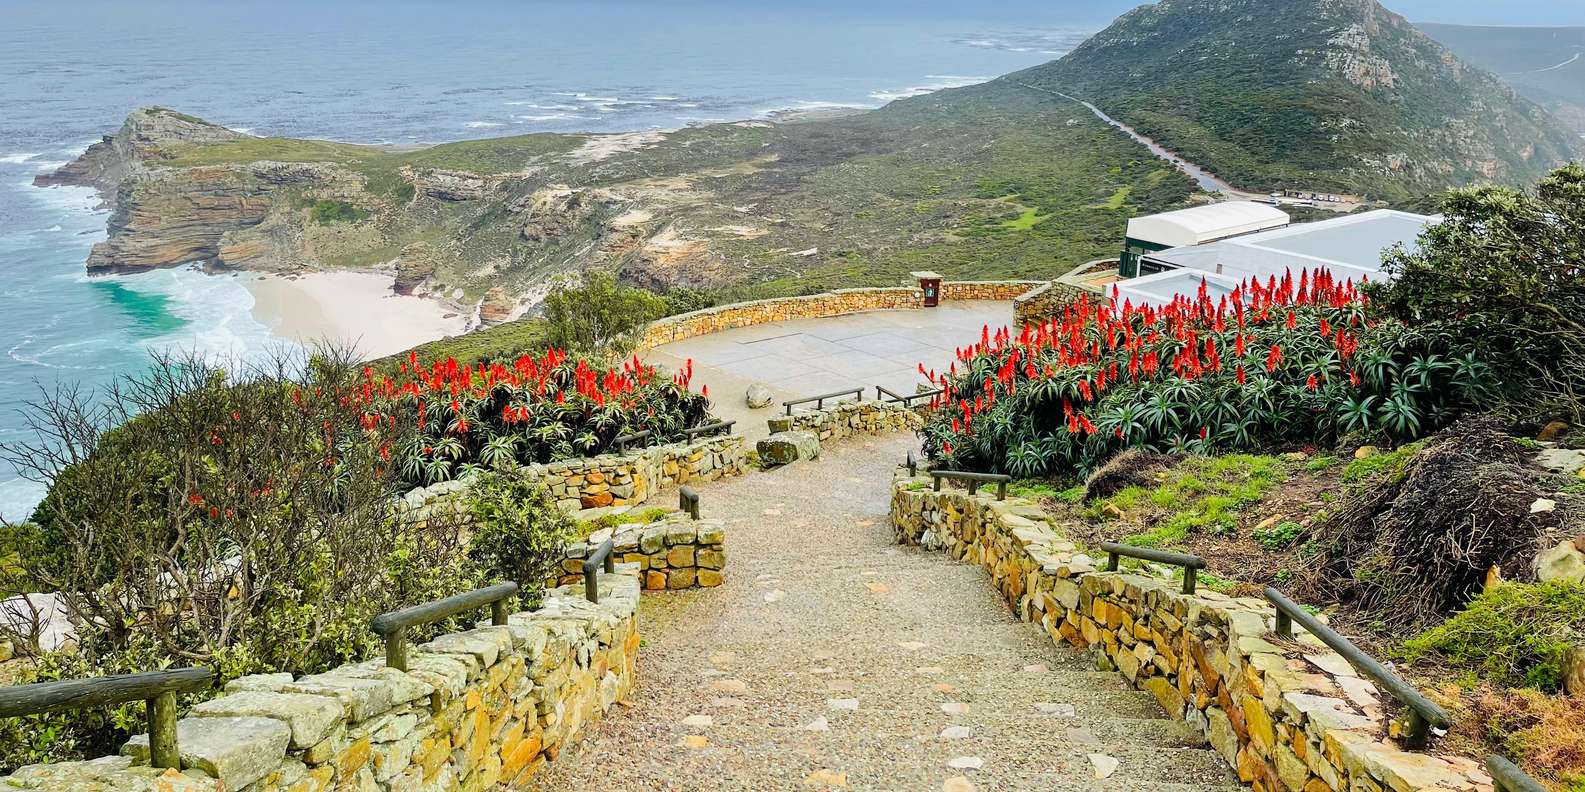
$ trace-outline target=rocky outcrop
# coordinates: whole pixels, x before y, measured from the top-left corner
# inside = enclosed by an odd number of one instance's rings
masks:
[[[479,319],[482,326],[493,326],[512,319],[517,307],[516,301],[510,296],[504,287],[495,286],[488,291],[479,306]]]
[[[512,211],[526,215],[520,234],[523,240],[531,242],[552,242],[560,239],[581,227],[591,216],[595,207],[585,191],[573,189],[564,185],[552,185],[524,197],[511,206]]]
[[[284,163],[264,161],[240,165],[141,169],[128,175],[119,186],[106,240],[93,246],[86,265],[90,274],[133,272],[194,262],[221,264],[223,240],[227,234],[261,224],[275,205],[272,194],[286,188],[324,187],[353,178],[335,166],[316,163]],[[261,240],[238,240],[229,250],[234,265],[264,252]]]
[[[245,139],[247,135],[179,113],[161,108],[146,108],[130,114],[119,131],[90,146],[81,156],[55,171],[37,176],[34,181],[35,186],[86,186],[96,188],[109,203],[116,199],[118,188],[128,177],[143,170],[146,164],[166,159],[172,146],[191,143],[216,143]]]
[[[457,202],[483,199],[492,196],[504,180],[500,176],[484,176],[464,171],[403,168],[402,177],[414,186],[415,193],[440,201]]]
[[[436,252],[431,245],[421,243],[415,243],[404,247],[396,263],[396,273],[393,289],[397,295],[414,295],[427,288],[429,281],[437,269]]]

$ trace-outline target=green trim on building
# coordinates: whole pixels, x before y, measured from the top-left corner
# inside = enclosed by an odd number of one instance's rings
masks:
[[[1123,278],[1133,278],[1139,276],[1139,266],[1141,258],[1150,253],[1170,249],[1171,246],[1156,243],[1125,236],[1125,247],[1119,259],[1119,275]]]

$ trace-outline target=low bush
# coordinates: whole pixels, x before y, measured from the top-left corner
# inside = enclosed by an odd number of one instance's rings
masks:
[[[1585,646],[1585,588],[1557,581],[1535,584],[1505,582],[1489,587],[1455,615],[1404,643],[1404,655],[1411,660],[1434,657],[1458,668],[1477,669],[1484,681],[1508,687],[1532,687],[1550,693],[1560,688],[1570,650]]]
[[[960,469],[1003,472],[1019,477],[1084,474],[1122,449],[1199,453],[1248,450],[1279,442],[1322,443],[1347,435],[1407,439],[1441,426],[1480,402],[1490,386],[1490,367],[1442,337],[1421,333],[1397,322],[1372,322],[1353,283],[1336,283],[1325,273],[1243,284],[1228,295],[1213,299],[1203,284],[1196,298],[1179,298],[1163,308],[1137,307],[1114,297],[1100,306],[1083,297],[1059,318],[1024,330],[1015,340],[1006,329],[993,334],[985,327],[978,342],[961,349],[948,372],[920,371],[942,387],[922,433],[926,455]]]
[[[7,667],[19,683],[144,671],[172,665],[212,667],[222,682],[244,674],[279,671],[308,674],[378,654],[378,643],[368,624],[380,612],[465,591],[502,577],[521,581],[532,601],[570,531],[566,519],[542,492],[511,476],[481,476],[457,510],[437,509],[423,516],[401,507],[397,496],[406,484],[388,451],[424,441],[408,423],[373,419],[376,379],[347,355],[329,349],[308,362],[284,358],[230,372],[198,358],[159,358],[146,374],[120,379],[102,393],[63,388],[48,393],[26,413],[38,437],[4,447],[3,458],[51,488],[28,522],[0,525],[0,590],[57,593],[77,634],[64,646],[42,643],[38,617],[0,621],[0,640],[10,640],[21,657]],[[28,762],[112,753],[129,730],[141,730],[141,705],[0,721],[0,770]],[[565,371],[577,405],[593,387],[588,370],[568,365]],[[414,632],[415,640],[456,626],[445,621]],[[458,379],[440,376],[435,385],[449,395]],[[697,400],[679,385],[674,398]]]
[[[553,349],[538,357],[525,355],[510,363],[459,364],[454,358],[428,365],[413,352],[392,377],[365,369],[363,383],[347,395],[363,409],[362,423],[383,440],[377,449],[410,488],[487,470],[509,470],[520,465],[597,455],[614,449],[617,436],[647,430],[659,441],[681,440],[684,431],[708,420],[707,388],[696,394],[690,391],[691,363],[669,380],[635,358],[604,370]]]
[[[462,525],[440,518],[416,522],[405,518],[392,494],[396,484],[354,401],[342,397],[362,384],[360,371],[347,356],[331,353],[308,365],[285,359],[231,373],[198,359],[159,359],[147,374],[122,379],[100,394],[65,388],[47,394],[29,413],[37,440],[5,447],[6,460],[52,487],[29,521],[0,531],[0,556],[12,557],[4,589],[57,593],[77,631],[73,642],[59,648],[40,644],[36,617],[0,624],[0,636],[15,644],[27,679],[44,680],[149,670],[172,664],[213,667],[223,681],[243,674],[281,669],[308,674],[370,655],[378,648],[368,620],[382,611],[474,587],[480,574],[465,558]],[[137,725],[137,706],[110,711],[21,719],[33,736],[6,763],[113,751],[121,728]]]
[[[563,548],[576,532],[572,520],[560,510],[544,487],[515,472],[483,474],[470,482],[467,499],[471,531],[467,555],[487,580],[510,580],[520,584],[520,597],[526,605],[537,605],[541,598],[543,583],[558,574]]]
[[[584,274],[581,282],[559,284],[545,297],[544,312],[546,337],[551,345],[587,355],[618,356],[631,350],[639,333],[651,321],[667,314],[670,308],[666,299],[648,290],[624,286],[609,272],[593,270]],[[679,305],[687,305],[690,298],[679,297]]]

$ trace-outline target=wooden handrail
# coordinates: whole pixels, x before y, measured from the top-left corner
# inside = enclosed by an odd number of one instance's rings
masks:
[[[516,582],[506,582],[381,614],[371,621],[371,629],[385,639],[387,666],[403,671],[408,670],[406,633],[409,627],[430,623],[463,612],[487,605],[491,607],[492,625],[503,626],[507,624],[505,600],[520,591]]]
[[[0,688],[0,717],[12,717],[114,705],[140,700],[146,703],[151,765],[157,768],[181,769],[176,724],[176,695],[208,689],[213,683],[215,673],[208,668],[188,667],[124,675],[45,682]]]

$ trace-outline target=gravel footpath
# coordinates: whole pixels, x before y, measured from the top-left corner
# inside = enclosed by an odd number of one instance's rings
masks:
[[[1184,726],[1168,719],[1148,694],[1129,689],[1115,673],[1098,673],[1082,654],[1054,646],[1039,627],[1016,621],[979,569],[897,544],[886,517],[892,468],[916,442],[911,434],[828,443],[820,460],[699,486],[703,514],[727,521],[727,582],[719,588],[646,595],[640,611],[641,648],[635,692],[582,742],[540,770],[530,786],[543,792],[758,790],[1095,790],[1180,792],[1240,788],[1220,759]]]

